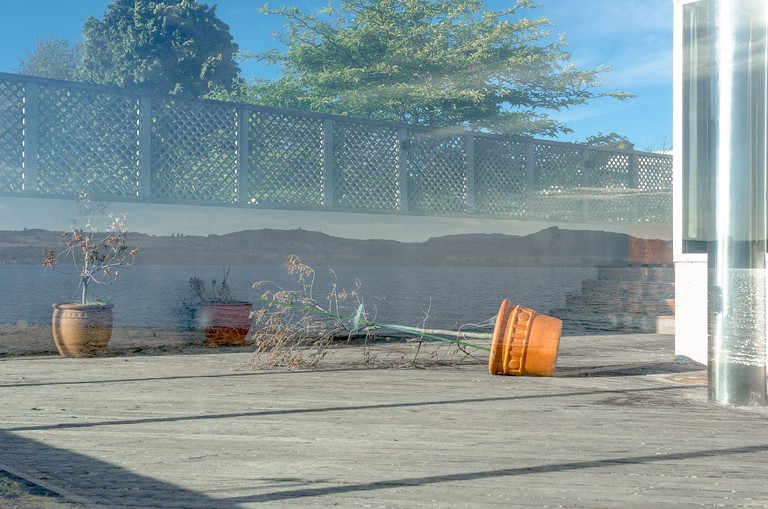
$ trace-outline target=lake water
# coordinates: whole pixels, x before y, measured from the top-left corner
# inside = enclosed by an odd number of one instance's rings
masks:
[[[486,321],[494,317],[502,300],[508,298],[514,303],[530,307],[542,313],[564,306],[566,295],[581,292],[581,281],[596,278],[597,268],[488,267],[334,267],[338,288],[354,289],[355,277],[361,281],[360,293],[364,299],[369,314],[374,312],[377,322],[414,326],[419,326],[427,313],[426,328],[455,329],[459,326]],[[222,268],[214,266],[138,266],[122,269],[119,279],[113,286],[97,286],[93,297],[114,302],[115,326],[166,327],[190,326],[188,315],[184,312],[184,302],[189,301],[188,280],[194,275],[207,282],[221,280]],[[20,265],[0,265],[0,280],[2,284],[0,295],[0,324],[50,324],[51,303],[78,300],[76,274],[46,271],[42,266]],[[283,267],[231,267],[228,282],[238,297],[244,300],[260,297],[264,290],[251,288],[255,281],[272,281],[284,288],[296,288],[295,278],[287,275]],[[318,270],[314,287],[314,298],[323,303],[334,279],[327,271]]]

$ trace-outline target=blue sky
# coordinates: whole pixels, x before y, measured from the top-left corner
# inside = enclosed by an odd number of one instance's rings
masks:
[[[541,7],[527,12],[530,17],[547,16],[555,25],[550,29],[554,35],[565,34],[574,65],[581,67],[610,66],[613,70],[603,76],[604,90],[621,90],[634,93],[638,97],[622,102],[608,98],[595,100],[590,105],[556,113],[552,115],[575,131],[562,137],[562,141],[578,141],[597,133],[617,132],[630,138],[641,151],[672,141],[672,0],[540,0]],[[35,38],[44,39],[48,33],[54,38],[82,40],[82,24],[88,16],[102,17],[110,0],[27,0],[4,3],[4,15],[0,21],[0,72],[14,72],[26,54],[24,49],[33,49]],[[218,16],[229,25],[234,38],[243,51],[262,51],[272,48],[277,44],[272,34],[281,28],[281,20],[260,14],[257,9],[264,4],[262,0],[221,0],[216,2]],[[274,76],[276,70],[254,61],[247,61],[240,65],[245,77]],[[307,10],[320,8],[328,2],[304,0],[298,5]],[[509,5],[509,1],[485,0],[489,8],[499,9]],[[271,6],[279,5],[279,0],[272,0]]]

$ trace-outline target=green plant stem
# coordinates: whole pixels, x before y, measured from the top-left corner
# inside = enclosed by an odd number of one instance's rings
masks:
[[[487,351],[491,351],[489,347],[447,338],[420,331],[419,329],[413,327],[367,321],[361,321],[360,324],[369,327],[375,327],[388,329],[415,335],[427,339],[435,340],[478,349]],[[256,301],[280,306],[296,310],[334,318],[344,321],[354,321],[356,317],[331,313],[319,309],[302,306],[264,298],[255,298]]]

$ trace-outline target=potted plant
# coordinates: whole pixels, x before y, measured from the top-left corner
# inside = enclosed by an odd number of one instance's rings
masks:
[[[65,357],[94,357],[102,354],[108,343],[112,333],[112,303],[92,299],[93,284],[108,284],[118,277],[120,266],[131,265],[137,253],[137,248],[129,248],[126,242],[125,214],[109,216],[111,224],[105,231],[101,231],[88,220],[82,229],[74,228],[62,235],[66,247],[58,253],[53,249],[46,249],[43,254],[43,265],[52,270],[63,259],[71,259],[78,275],[80,298],[79,302],[53,304],[52,327],[53,339],[59,353]]]
[[[193,295],[196,301],[194,306],[197,329],[202,330],[209,346],[233,346],[246,344],[245,343],[251,324],[252,303],[235,298],[227,282],[230,269],[226,269],[222,280],[219,284],[214,279],[209,287],[200,279],[196,277],[190,278],[189,283]]]

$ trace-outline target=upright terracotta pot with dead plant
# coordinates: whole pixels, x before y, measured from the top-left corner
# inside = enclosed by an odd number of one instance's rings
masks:
[[[94,357],[103,354],[111,337],[113,320],[112,310],[115,305],[104,301],[94,300],[91,293],[93,284],[110,284],[119,275],[118,268],[133,263],[137,250],[128,247],[126,241],[125,214],[109,216],[112,224],[104,231],[100,231],[89,219],[82,228],[74,228],[63,234],[66,247],[58,252],[53,249],[47,249],[43,255],[43,265],[52,270],[56,268],[62,258],[71,260],[74,264],[79,282],[80,302],[53,304],[52,331],[55,346],[63,357]]]

